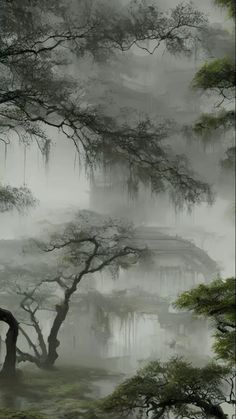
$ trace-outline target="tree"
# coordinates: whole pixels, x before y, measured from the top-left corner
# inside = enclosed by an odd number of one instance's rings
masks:
[[[176,128],[171,129],[168,122],[156,124],[146,119],[130,126],[124,123],[118,123],[118,118],[109,117],[98,107],[88,104],[82,94],[86,86],[81,87],[80,78],[74,79],[65,75],[73,62],[89,54],[97,61],[106,60],[114,54],[123,53],[134,47],[152,53],[163,44],[170,53],[182,53],[189,54],[200,32],[204,29],[206,21],[204,16],[188,4],[182,4],[167,12],[161,12],[155,4],[144,1],[131,1],[128,6],[123,6],[118,2],[91,2],[91,6],[82,0],[76,6],[72,0],[56,2],[53,0],[40,2],[36,0],[26,1],[20,3],[15,0],[8,2],[1,0],[1,6],[3,19],[0,35],[0,63],[2,70],[2,76],[0,82],[0,125],[1,133],[9,138],[10,135],[18,136],[21,141],[28,143],[33,137],[47,160],[50,147],[50,140],[45,131],[48,127],[60,130],[72,142],[91,170],[98,166],[103,168],[113,164],[114,158],[125,166],[124,173],[129,186],[136,190],[140,181],[149,185],[155,193],[168,189],[183,201],[189,204],[212,199],[210,188],[206,182],[197,179],[195,174],[191,171],[184,156],[177,156],[162,143]],[[146,41],[150,41],[151,49],[146,46]]]
[[[223,7],[228,9],[228,15],[233,18],[235,18],[236,12],[236,6],[234,0],[215,0],[215,2],[218,6]]]
[[[213,321],[213,325],[216,330],[214,334],[215,339],[214,348],[218,358],[230,363],[233,366],[235,362],[236,322],[236,282],[235,278],[229,278],[225,280],[219,279],[207,285],[203,284],[200,285],[196,288],[182,294],[177,300],[176,305],[178,308],[192,311],[194,314],[204,316]]]
[[[107,60],[114,54],[123,53],[133,47],[141,48],[152,54],[162,44],[171,53],[185,53],[189,54],[206,22],[205,17],[190,5],[181,5],[163,14],[156,6],[147,2],[131,1],[128,7],[109,2],[91,2],[91,7],[84,1],[77,2],[78,10],[73,1],[37,0],[9,1],[1,0],[0,45],[0,126],[1,142],[5,143],[16,138],[28,145],[34,138],[47,161],[50,148],[50,139],[47,134],[47,127],[60,131],[75,144],[77,150],[91,169],[99,165],[103,167],[113,164],[114,158],[121,161],[125,168],[124,172],[127,176],[128,184],[135,188],[140,181],[150,185],[153,191],[158,192],[168,188],[178,201],[182,200],[190,204],[212,199],[210,187],[206,182],[198,180],[190,169],[184,156],[177,156],[162,143],[173,131],[169,123],[156,124],[146,119],[130,126],[118,123],[117,118],[108,117],[101,110],[82,99],[80,80],[65,76],[71,64],[88,54],[98,61]],[[27,189],[13,190],[7,186],[1,187],[3,209],[21,208],[31,202]],[[148,49],[145,42],[149,40],[152,48]]]
[[[4,362],[0,374],[0,378],[14,378],[16,373],[16,349],[17,341],[19,330],[18,323],[16,319],[10,311],[0,308],[0,320],[7,324],[9,328],[7,333],[6,340],[6,354]]]
[[[20,212],[34,206],[35,205],[37,201],[35,199],[32,195],[31,191],[26,187],[20,187],[18,188],[7,185],[7,186],[0,185],[0,213],[10,211],[15,209]]]
[[[211,90],[222,96],[222,101],[218,106],[226,99],[233,100],[233,95],[235,84],[235,69],[233,60],[229,57],[225,57],[204,64],[197,73],[194,78],[193,83],[193,87],[201,89],[205,91],[207,90]],[[225,117],[227,117],[227,112]]]
[[[234,130],[235,114],[235,105],[234,101],[235,93],[235,63],[233,54],[211,60],[205,63],[197,72],[192,83],[192,87],[205,93],[210,93],[217,97],[217,103],[213,112],[201,115],[192,128],[196,135],[204,140],[207,138],[212,140],[215,142],[217,137],[221,138],[223,133],[227,131],[231,132]],[[215,0],[215,3],[219,6],[227,9],[229,16],[233,19],[235,19],[235,0]],[[225,160],[222,161],[222,167],[225,167],[234,169],[234,160],[231,159],[231,166],[227,165],[227,154],[235,155],[235,146],[228,146],[226,153]],[[223,105],[227,105],[224,109]]]
[[[142,249],[131,248],[132,238],[132,230],[115,220],[110,219],[88,211],[82,211],[73,222],[69,223],[60,231],[51,236],[49,242],[40,243],[41,252],[53,260],[54,270],[50,264],[47,271],[51,273],[42,279],[39,276],[36,284],[31,282],[31,286],[25,284],[25,272],[22,274],[24,285],[18,284],[18,294],[21,298],[20,307],[26,315],[26,325],[34,329],[37,342],[33,342],[32,333],[28,333],[23,320],[20,325],[20,331],[33,351],[33,354],[24,352],[17,347],[18,361],[31,361],[41,368],[52,368],[58,357],[57,351],[60,344],[58,335],[69,311],[70,302],[80,283],[85,278],[105,269],[109,269],[111,274],[117,273],[120,265],[124,263],[128,266],[137,261]],[[45,310],[48,300],[49,290],[44,291],[47,285],[54,286],[62,292],[61,300],[54,305],[55,315],[46,341],[38,317],[38,311]],[[21,273],[21,269],[16,266],[17,277]],[[42,270],[41,276],[45,275]]]
[[[202,284],[196,288],[181,294],[174,306],[178,308],[190,310],[194,313],[208,317],[213,320],[216,330],[214,348],[218,357],[224,363],[211,363],[201,368],[195,367],[181,359],[173,359],[165,363],[157,361],[152,362],[134,376],[123,383],[106,399],[101,403],[102,409],[109,412],[122,413],[128,416],[132,412],[137,412],[141,418],[150,413],[152,419],[165,418],[170,412],[178,418],[190,417],[195,418],[220,418],[224,419],[228,418],[220,404],[227,403],[231,405],[236,405],[235,390],[235,370],[236,311],[235,278],[230,278],[226,280],[219,279],[208,285]]]
[[[226,419],[227,415],[223,411],[221,405],[226,402],[235,402],[235,398],[233,395],[233,381],[228,381],[229,370],[225,367],[215,364],[211,364],[200,368],[194,367],[181,359],[176,358],[164,363],[157,361],[152,362],[142,369],[138,371],[136,375],[128,379],[117,388],[114,393],[102,401],[100,408],[106,412],[113,413],[120,413],[125,417],[129,417],[129,413],[135,413],[139,418],[143,418],[149,415],[151,419],[165,418],[171,413],[176,418],[213,418]]]
[[[196,180],[182,157],[175,158],[160,142],[169,135],[169,125],[156,127],[152,124],[140,124],[136,127],[118,126],[112,118],[107,118],[100,110],[88,105],[81,97],[80,81],[66,76],[71,63],[88,54],[99,60],[106,60],[112,54],[129,50],[134,45],[138,48],[145,48],[146,39],[153,42],[153,52],[163,43],[170,52],[180,52],[189,53],[198,33],[205,25],[205,17],[189,5],[177,7],[171,11],[163,14],[156,7],[144,2],[131,2],[128,8],[114,2],[111,8],[110,3],[92,2],[90,7],[87,2],[79,1],[76,7],[73,1],[40,1],[36,0],[10,1],[1,0],[0,43],[0,140],[6,148],[10,140],[17,138],[27,146],[34,138],[47,161],[50,148],[50,139],[45,131],[48,127],[58,129],[75,144],[76,149],[84,156],[91,168],[98,164],[111,161],[111,150],[116,142],[116,153],[129,167],[129,179],[142,179],[151,183],[153,190],[160,191],[160,183],[167,183],[181,193],[188,202],[197,202],[203,198],[210,199],[210,188],[206,183]],[[1,211],[26,207],[33,203],[33,199],[26,187],[18,189],[2,185],[0,189],[0,203]],[[1,311],[2,320],[6,319],[6,311]]]
[[[18,323],[16,319],[10,311],[0,307],[0,320],[6,323],[9,327],[7,334],[6,341],[6,354],[5,359],[0,376],[5,378],[10,378],[15,377],[16,369],[16,348],[18,333],[19,332]],[[18,188],[9,186],[4,186],[0,185],[0,212],[4,212],[9,211],[15,209],[19,211],[25,210],[35,205],[36,201],[33,197],[30,191],[25,187]]]

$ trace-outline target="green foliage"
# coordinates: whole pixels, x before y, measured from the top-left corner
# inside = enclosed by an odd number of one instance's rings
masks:
[[[227,368],[214,364],[210,364],[200,368],[195,367],[185,362],[181,359],[176,358],[164,363],[157,361],[152,362],[142,369],[134,376],[123,383],[115,390],[113,394],[102,401],[101,407],[106,412],[116,412],[123,413],[126,418],[130,412],[135,412],[139,418],[146,417],[147,413],[151,413],[153,418],[162,418],[171,413],[180,418],[187,417],[194,417],[206,418],[210,417],[210,409],[224,400],[224,395],[221,389],[222,382],[229,372]]]
[[[22,211],[30,207],[31,207],[35,206],[36,202],[37,202],[32,195],[29,189],[25,187],[20,187],[18,188],[9,186],[9,185],[6,186],[0,185],[0,212],[4,212],[9,211],[15,209],[18,211]]]
[[[236,7],[235,0],[214,0],[215,4],[221,7],[227,8],[230,17],[235,18],[236,12]]]
[[[219,97],[219,101],[216,106],[219,107],[226,101],[229,103],[233,102],[235,91],[235,63],[232,57],[225,56],[225,57],[215,59],[205,63],[197,72],[192,82],[193,89],[199,89],[208,92],[215,93]],[[235,109],[227,110],[223,109],[218,113],[214,113],[202,114],[199,119],[195,124],[193,128],[194,133],[201,137],[205,144],[209,142],[216,141],[216,139],[221,139],[221,135],[225,130],[234,129],[235,119]],[[235,18],[235,0],[213,0],[218,6],[227,8],[230,16]],[[227,168],[234,168],[234,161],[232,162],[231,155],[226,157],[221,163],[222,167]]]
[[[211,135],[213,130],[213,135],[215,135],[215,131],[216,131],[222,128],[223,130],[227,130],[233,128],[234,128],[235,116],[235,111],[227,111],[223,109],[217,113],[205,113],[201,115],[199,119],[195,122],[193,129],[196,134],[200,136],[206,136]]]
[[[46,419],[45,417],[40,414],[35,412],[25,411],[12,411],[0,409],[0,419]]]
[[[176,305],[177,307],[185,309],[194,310],[198,314],[202,314],[208,316],[213,316],[228,306],[235,304],[235,278],[230,278],[225,280],[218,279],[209,284],[201,284],[196,288],[186,292],[181,295],[178,299]],[[233,313],[227,310],[226,315]]]
[[[221,91],[227,89],[232,89],[235,85],[235,67],[234,63],[232,59],[228,57],[218,59],[205,63],[196,74],[193,80],[192,84],[194,88],[199,88],[205,90],[211,89],[215,89]]]
[[[235,120],[235,111],[223,109],[216,113],[203,113],[195,123],[189,132],[189,130],[184,134],[188,136],[194,134],[201,141],[204,146],[208,144],[216,144],[222,141],[222,135],[228,131],[234,130]],[[226,157],[221,160],[221,166],[226,169],[230,168],[234,169],[234,165],[235,161],[234,159],[233,146],[226,151]]]
[[[193,311],[193,313],[207,317],[213,320],[217,332],[214,334],[215,340],[214,348],[218,357],[231,363],[234,364],[235,360],[236,316],[236,287],[235,278],[229,278],[225,280],[219,279],[209,284],[201,284],[196,288],[186,292],[181,295],[180,296],[175,304],[177,308]]]
[[[0,419],[52,419],[56,418],[65,419],[89,417],[89,413],[93,410],[96,405],[97,390],[99,381],[101,380],[108,383],[112,380],[118,381],[120,379],[119,375],[115,376],[111,375],[107,370],[95,367],[91,368],[60,365],[60,368],[50,371],[44,371],[27,367],[21,370],[21,379],[17,382],[12,382],[7,386],[1,386],[0,392],[1,400],[11,400],[13,404],[15,400],[24,400],[24,410],[15,412],[4,410],[0,408]],[[95,415],[90,417],[95,419]]]
[[[236,335],[235,330],[229,330],[226,332],[217,331],[214,335],[215,339],[214,345],[213,343],[213,348],[219,359],[221,359],[233,365],[235,364],[236,354],[235,348],[236,344]]]

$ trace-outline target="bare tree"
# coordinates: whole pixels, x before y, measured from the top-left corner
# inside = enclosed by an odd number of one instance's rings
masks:
[[[58,267],[59,273],[55,276],[45,278],[30,290],[18,289],[18,293],[22,298],[20,306],[26,315],[27,320],[26,322],[27,326],[33,327],[38,343],[34,343],[23,324],[19,327],[21,332],[32,349],[33,354],[24,352],[19,348],[17,349],[19,361],[28,361],[33,362],[41,368],[52,368],[58,357],[57,350],[60,344],[58,335],[69,311],[71,299],[77,290],[81,281],[87,277],[107,269],[112,273],[118,272],[120,264],[125,260],[128,265],[136,262],[141,253],[140,249],[133,248],[130,244],[132,240],[130,228],[125,228],[122,224],[115,221],[91,212],[84,211],[80,213],[76,221],[67,225],[63,232],[59,233],[52,237],[48,244],[41,244],[42,251],[52,254],[58,259]],[[38,318],[39,311],[47,309],[45,305],[45,299],[40,298],[41,293],[45,284],[54,284],[61,289],[63,295],[60,302],[55,304],[54,310],[55,314],[47,340],[44,336]]]
[[[17,340],[19,329],[17,320],[11,312],[0,306],[0,320],[8,325],[8,329],[6,337],[6,354],[4,363],[2,369],[0,373],[0,377],[9,378],[14,378],[16,373],[16,348]],[[8,186],[4,186],[0,185],[0,213],[8,211],[15,209],[18,211],[22,211],[27,209],[35,204],[36,202],[31,193],[26,187],[16,188]]]

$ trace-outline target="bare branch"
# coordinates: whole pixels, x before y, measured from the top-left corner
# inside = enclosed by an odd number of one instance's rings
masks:
[[[18,295],[22,295],[24,297],[20,303],[20,307],[29,315],[31,321],[37,335],[41,351],[41,355],[43,358],[47,356],[47,349],[46,345],[41,328],[40,327],[39,322],[36,316],[36,314],[39,308],[39,306],[34,296],[35,292],[38,288],[38,284],[33,290],[28,292],[26,291],[17,291]],[[30,308],[32,303],[36,303],[36,305],[34,309]],[[35,353],[35,345],[31,345],[33,348]],[[26,338],[26,334],[24,331],[24,335]]]

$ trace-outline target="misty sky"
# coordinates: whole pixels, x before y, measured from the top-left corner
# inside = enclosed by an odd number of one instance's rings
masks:
[[[89,179],[80,166],[78,157],[72,144],[60,134],[53,130],[49,133],[53,141],[48,170],[46,170],[39,151],[35,144],[27,149],[14,138],[8,147],[6,161],[4,145],[0,143],[0,182],[18,186],[24,183],[31,189],[40,202],[39,206],[27,216],[7,214],[0,217],[0,238],[15,238],[26,234],[31,235],[40,228],[39,221],[46,219],[53,219],[57,216],[63,220],[66,216],[64,212],[69,208],[85,208],[89,206]],[[160,53],[155,56],[133,56],[129,58],[123,57],[120,61],[120,71],[123,76],[124,88],[127,86],[134,91],[134,96],[126,98],[128,107],[137,101],[136,96],[137,91],[142,95],[146,92],[146,99],[136,104],[138,109],[142,110],[149,107],[154,108],[156,114],[173,118],[180,108],[184,111],[189,107],[185,100],[190,100],[193,111],[194,108],[189,91],[189,84],[195,71],[204,58],[198,60],[172,57],[167,54],[161,55]],[[215,204],[211,207],[204,205],[194,209],[192,215],[182,214],[176,218],[173,209],[169,211],[168,224],[174,227],[179,226],[183,229],[184,236],[184,227],[194,225],[215,233],[217,237],[206,242],[205,246],[210,255],[222,264],[223,272],[227,275],[232,275],[234,271],[234,229],[229,217],[225,217],[231,203],[222,197],[216,200]],[[227,28],[230,24],[223,11],[212,5],[212,1],[200,0],[194,0],[193,3],[208,15],[210,21],[215,25],[221,23]],[[81,72],[81,76],[86,83],[87,77],[104,77],[104,70],[88,60],[82,63],[74,63],[72,73]],[[119,101],[119,92],[109,99],[109,93],[106,86],[101,88],[98,84],[95,93],[92,85],[92,92],[96,94],[96,102],[103,101],[110,106],[109,100],[113,101],[112,105],[114,110],[126,104]],[[128,65],[132,67],[134,60],[138,60],[140,64],[130,76],[124,72],[129,73]],[[172,7],[178,4],[178,0],[164,0],[163,5]],[[208,101],[198,103],[198,111],[206,108]],[[111,68],[109,75],[113,81],[118,75]],[[158,216],[155,223],[158,225]],[[187,112],[185,118],[189,117]]]

